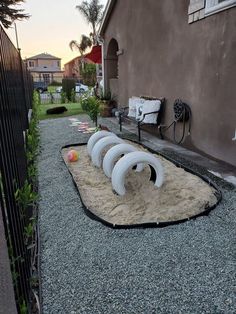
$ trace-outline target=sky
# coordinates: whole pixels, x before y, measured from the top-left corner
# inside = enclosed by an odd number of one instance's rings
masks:
[[[62,59],[62,65],[80,54],[77,50],[72,51],[69,47],[69,42],[72,40],[79,40],[82,34],[89,35],[91,29],[81,14],[75,7],[83,1],[81,0],[27,0],[20,7],[24,9],[31,17],[27,20],[16,22],[18,36],[19,46],[21,50],[22,59],[46,52]],[[6,30],[6,32],[16,47],[16,39],[14,27],[11,29]],[[100,0],[100,3],[105,6],[108,0]]]

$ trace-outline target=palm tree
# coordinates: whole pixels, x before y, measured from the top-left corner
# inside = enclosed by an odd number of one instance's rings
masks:
[[[90,23],[92,27],[92,34],[93,44],[96,45],[98,41],[97,34],[97,29],[100,24],[102,20],[103,14],[103,5],[99,3],[101,1],[99,0],[92,0],[88,1],[83,1],[81,4],[76,6],[76,7],[85,18],[89,25]]]
[[[75,40],[73,40],[69,43],[69,47],[70,47],[72,51],[74,47],[75,48],[78,49],[82,57],[83,57],[84,53],[86,50],[86,49],[91,47],[92,46],[92,42],[90,38],[88,36],[84,35],[82,35],[80,41],[81,42],[79,42]]]
[[[18,5],[25,1],[23,0],[1,0],[0,3],[0,22],[5,28],[9,28],[14,21],[18,20],[27,19],[30,17],[29,15],[24,13],[24,10],[18,8]]]
[[[75,41],[77,40],[73,40],[69,43],[69,47],[70,47],[72,51],[74,47],[75,48],[79,50],[81,57],[81,61],[82,69],[84,69],[84,53],[86,50],[86,49],[91,47],[92,46],[92,42],[90,38],[85,35],[82,35],[80,41],[80,42]]]

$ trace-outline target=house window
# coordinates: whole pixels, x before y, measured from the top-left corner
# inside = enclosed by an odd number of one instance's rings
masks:
[[[34,61],[29,61],[29,67],[34,67]]]
[[[236,5],[236,0],[206,0],[205,15],[205,16],[213,14],[226,9],[232,7]]]
[[[188,23],[190,24],[211,15],[226,9],[231,8],[236,6],[236,0],[189,0],[188,17]]]

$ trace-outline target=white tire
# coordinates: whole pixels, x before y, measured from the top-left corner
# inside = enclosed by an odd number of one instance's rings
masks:
[[[156,173],[156,177],[155,186],[160,187],[162,186],[164,178],[164,172],[161,163],[158,158],[149,153],[145,152],[139,152],[141,151],[137,152],[132,152],[128,154],[123,157],[118,161],[113,169],[112,174],[112,186],[116,193],[122,196],[125,195],[126,191],[124,183],[126,174],[127,174],[128,170],[132,168],[135,164],[142,163],[147,164],[153,167]]]
[[[101,167],[102,165],[102,154],[103,152],[108,146],[113,145],[124,143],[124,141],[120,138],[116,136],[106,136],[106,137],[99,140],[94,146],[91,153],[92,163],[97,167]]]
[[[95,133],[90,137],[88,141],[87,146],[88,155],[91,156],[91,153],[94,146],[97,142],[99,140],[102,138],[106,137],[107,136],[115,136],[117,135],[113,133],[108,131],[102,130],[103,131],[99,131]]]
[[[103,164],[103,168],[105,175],[109,178],[111,178],[112,174],[112,171],[114,167],[115,163],[119,157],[124,154],[125,155],[128,153],[138,151],[138,149],[134,147],[135,146],[128,144],[124,143],[122,144],[118,144],[109,149],[105,156],[104,155]],[[136,171],[139,172],[143,170],[144,166],[143,164],[137,164],[137,166]]]

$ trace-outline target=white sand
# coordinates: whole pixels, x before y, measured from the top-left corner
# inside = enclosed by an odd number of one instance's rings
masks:
[[[163,186],[160,188],[155,187],[153,182],[149,181],[150,175],[150,169],[148,165],[140,174],[131,169],[126,178],[125,184],[126,188],[126,196],[119,196],[113,193],[111,181],[105,175],[102,169],[97,168],[93,166],[86,150],[86,145],[63,149],[62,154],[65,161],[76,183],[85,206],[93,213],[99,217],[113,224],[120,225],[138,224],[154,222],[162,222],[175,221],[189,218],[198,214],[204,212],[206,206],[213,206],[217,201],[214,188],[210,186],[200,178],[187,172],[183,169],[176,166],[162,157],[156,155],[161,161],[164,168],[165,177]],[[67,161],[67,152],[71,149],[75,149],[80,153],[79,161],[71,163]],[[145,150],[142,146],[134,144],[141,150]]]

